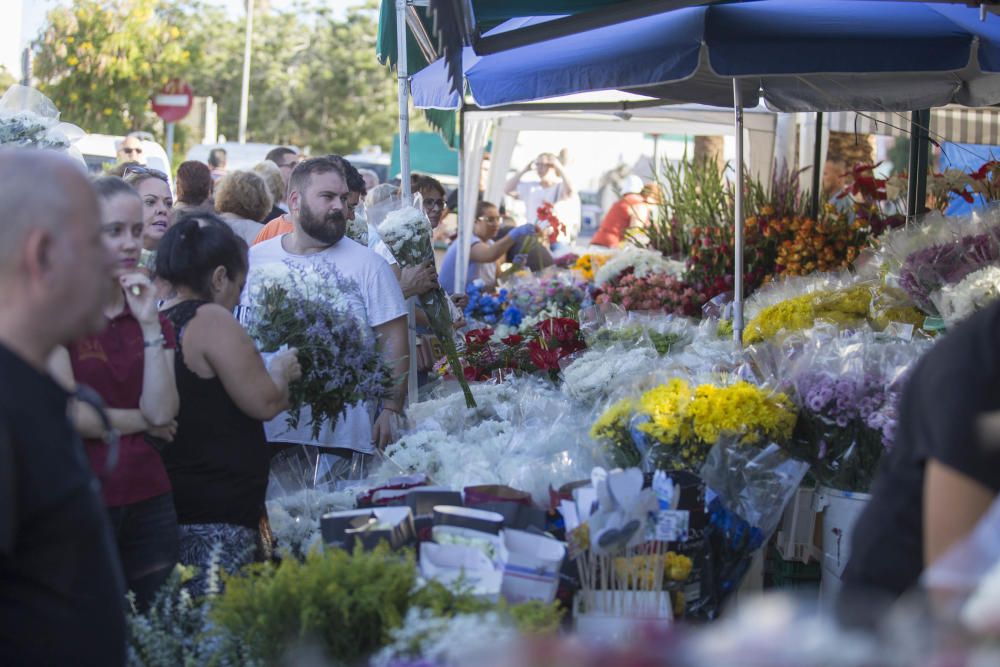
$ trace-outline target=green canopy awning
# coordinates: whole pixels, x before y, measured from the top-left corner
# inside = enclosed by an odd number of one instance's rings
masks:
[[[413,173],[433,174],[458,177],[458,155],[457,151],[447,146],[438,134],[415,132],[410,134],[410,166]],[[400,172],[399,143],[399,136],[397,133],[394,137],[389,173],[391,178]]]

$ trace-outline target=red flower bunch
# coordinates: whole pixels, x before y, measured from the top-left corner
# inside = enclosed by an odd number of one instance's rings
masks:
[[[560,233],[566,233],[566,227],[555,214],[554,209],[554,204],[546,201],[537,209],[536,214],[539,222],[543,222],[548,224],[550,229],[547,235],[550,244],[554,244],[557,240]]]
[[[489,381],[497,372],[514,371],[527,373],[545,372],[554,380],[558,380],[559,363],[563,358],[586,347],[577,321],[569,318],[551,318],[540,322],[528,335],[512,334],[498,342],[492,340],[494,329],[484,328],[470,331],[465,334],[465,349],[460,352],[465,378],[470,381]]]
[[[627,310],[646,311],[658,311],[687,316],[697,316],[705,299],[688,284],[670,275],[655,273],[639,278],[628,270],[617,278],[606,285],[597,299],[598,303],[615,303]]]

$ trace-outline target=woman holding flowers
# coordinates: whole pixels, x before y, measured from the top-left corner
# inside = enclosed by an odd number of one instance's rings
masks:
[[[75,403],[71,416],[84,441],[90,463],[98,479],[115,535],[127,588],[135,593],[138,607],[146,608],[177,562],[177,523],[170,482],[159,453],[145,436],[154,436],[161,442],[172,440],[179,403],[174,374],[174,332],[169,322],[157,313],[155,292],[148,278],[137,270],[144,234],[143,203],[136,191],[117,177],[102,177],[94,183],[101,205],[103,243],[116,261],[105,307],[106,329],[57,351],[51,361],[51,373],[71,389],[78,383],[94,389],[107,407],[108,428],[98,412],[83,402]]]
[[[484,289],[491,290],[496,287],[496,262],[518,241],[536,233],[534,224],[526,224],[516,228],[499,241],[493,241],[500,227],[501,217],[497,205],[482,200],[477,206],[473,240],[469,252],[469,266],[466,283],[481,279]],[[456,293],[456,269],[458,246],[457,242],[450,246],[442,263],[439,279],[441,286],[450,294]]]
[[[170,285],[175,296],[163,304],[163,313],[176,328],[178,341],[175,368],[181,402],[176,437],[162,454],[173,487],[180,534],[180,561],[206,572],[216,543],[220,544],[219,566],[234,572],[263,551],[259,549],[270,456],[262,423],[288,407],[288,385],[301,373],[295,349],[277,353],[266,368],[253,342],[233,315],[247,276],[247,246],[220,218],[204,213],[182,219],[163,236],[157,256],[156,274]]]

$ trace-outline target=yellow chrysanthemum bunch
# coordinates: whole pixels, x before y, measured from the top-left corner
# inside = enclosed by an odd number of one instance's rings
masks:
[[[864,320],[868,314],[872,296],[868,286],[859,286],[847,289],[820,291],[804,294],[764,308],[747,325],[744,331],[743,338],[745,344],[752,344],[772,338],[782,330],[791,332],[809,328],[818,320],[830,321],[840,326],[855,326]]]
[[[711,449],[721,438],[736,437],[742,445],[756,445],[766,441],[784,441],[790,438],[796,419],[794,405],[785,394],[772,392],[742,381],[726,386],[703,384],[693,389],[689,383],[680,379],[674,379],[647,391],[636,401],[625,399],[611,406],[593,425],[590,434],[595,441],[603,442],[617,465],[624,467],[639,464],[641,455],[632,440],[629,428],[633,415],[642,418],[636,429],[648,436],[654,448],[652,456],[657,467],[668,470],[697,470],[704,462]]]
[[[655,585],[657,569],[663,567],[663,583],[678,582],[685,582],[691,574],[692,562],[690,558],[670,551],[663,555],[620,557],[614,558],[614,567],[616,575],[626,579],[630,588],[649,590]]]
[[[741,444],[756,445],[765,440],[785,441],[790,438],[797,419],[793,404],[785,394],[779,393],[773,394],[748,383],[741,381],[725,387],[719,387],[707,384],[698,387],[688,410],[692,430],[696,439],[707,445],[713,444],[723,437],[738,437]]]
[[[615,441],[623,431],[627,434],[629,421],[634,412],[634,403],[632,399],[622,399],[608,408],[592,426],[590,433],[591,438],[595,440],[608,440]]]
[[[578,258],[574,265],[574,270],[578,271],[585,281],[593,281],[596,271],[608,261],[610,255],[600,254],[584,254]]]
[[[667,384],[656,387],[643,394],[639,401],[639,412],[649,417],[649,421],[638,426],[639,430],[650,435],[657,441],[666,443],[684,440],[690,437],[690,430],[687,417],[693,394],[687,382],[679,379],[672,379]]]

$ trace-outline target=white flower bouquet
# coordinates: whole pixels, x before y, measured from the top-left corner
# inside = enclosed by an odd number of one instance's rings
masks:
[[[990,265],[970,273],[957,284],[944,286],[930,295],[930,299],[947,325],[951,326],[984,308],[1000,296],[1000,266]]]
[[[685,270],[685,263],[665,258],[659,251],[633,247],[629,247],[616,254],[597,270],[594,281],[597,286],[602,286],[627,270],[632,269],[633,273],[638,279],[651,274],[665,274],[677,277],[682,276]]]
[[[303,376],[289,386],[291,408],[287,411],[290,428],[297,428],[303,406],[311,408],[313,438],[318,437],[323,423],[328,420],[335,422],[348,406],[385,396],[393,382],[391,372],[380,356],[374,340],[351,312],[343,290],[357,288],[333,271],[320,265],[305,266],[289,263],[271,263],[251,268],[248,278],[248,331],[263,353],[274,353],[286,347],[297,349]]]
[[[401,267],[412,267],[434,260],[430,223],[424,214],[415,207],[406,206],[387,215],[377,230]],[[442,345],[454,376],[460,383],[467,406],[475,408],[475,400],[466,380],[453,338],[453,322],[448,304],[448,297],[440,286],[420,296],[419,301],[426,314],[433,332]]]

